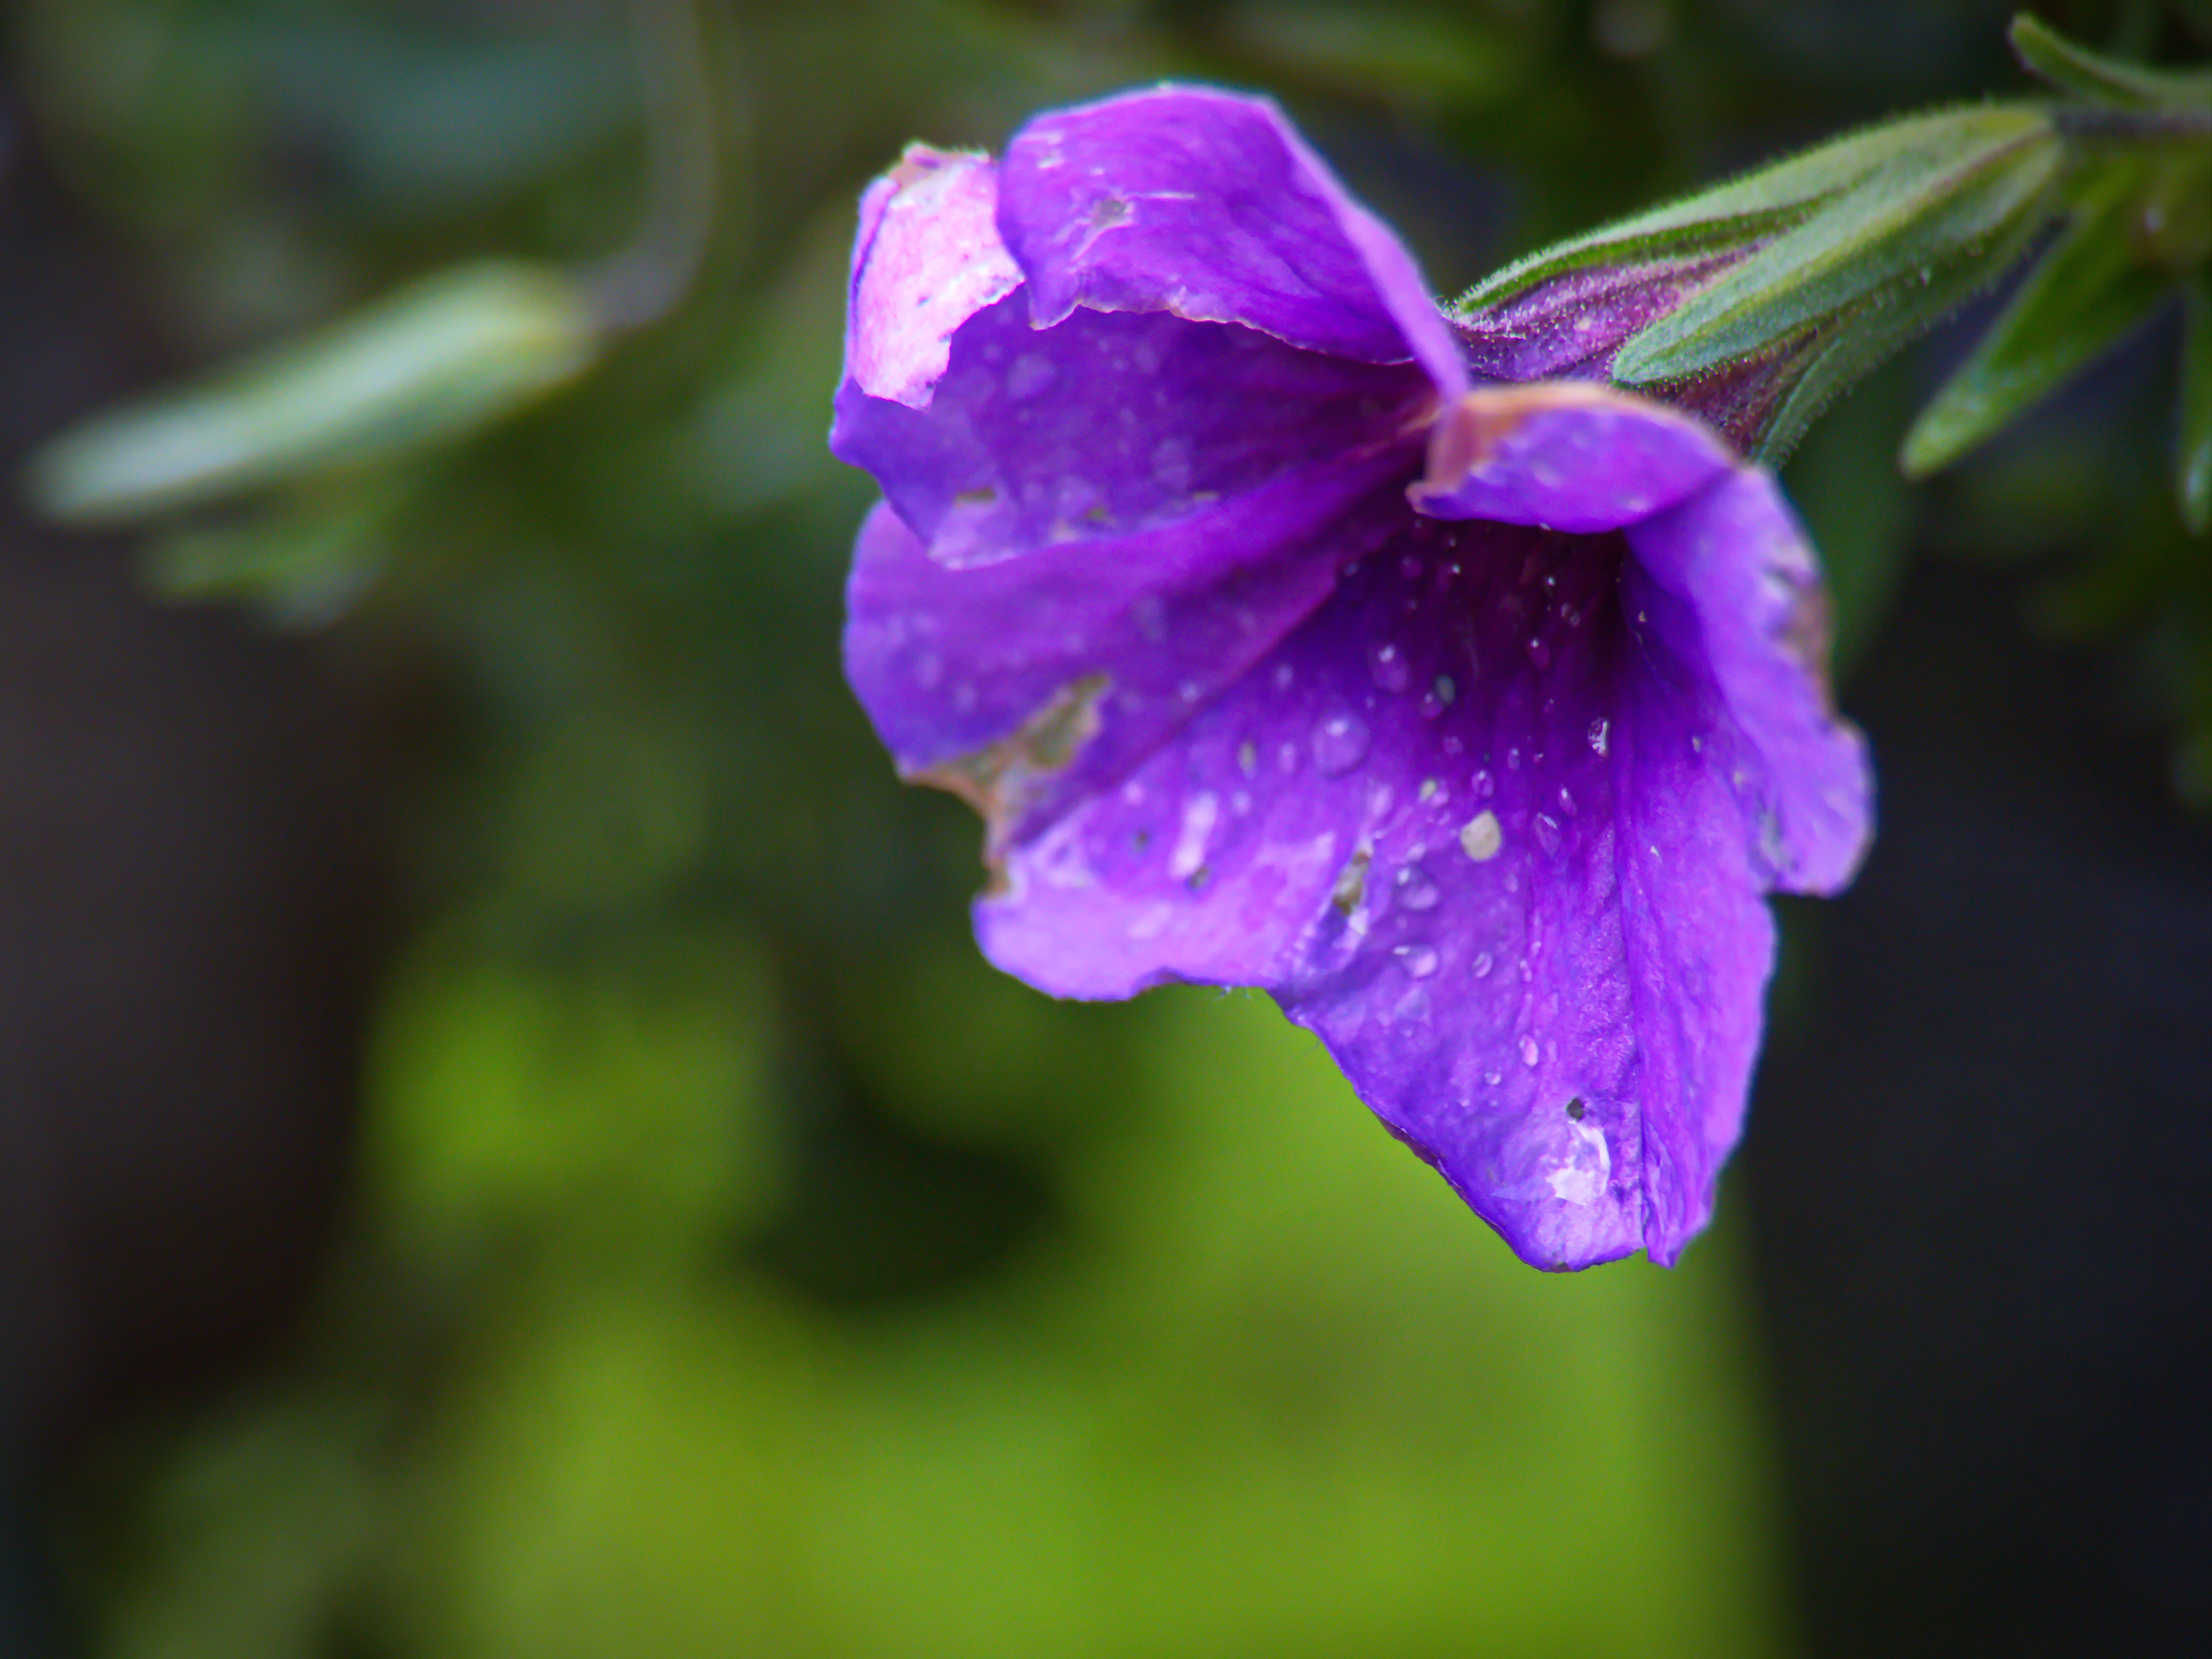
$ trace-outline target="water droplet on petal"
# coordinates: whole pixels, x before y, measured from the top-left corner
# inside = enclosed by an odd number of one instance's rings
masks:
[[[1485,1071],[1484,1079],[1486,1085],[1492,1087],[1498,1087],[1503,1081],[1503,1073],[1495,1069]]]
[[[1521,764],[1521,753],[1517,747],[1509,747],[1507,753],[1507,768],[1511,770],[1518,770]]]
[[[1279,770],[1286,775],[1295,773],[1299,764],[1299,750],[1297,744],[1288,740],[1279,744],[1277,754],[1277,763]]]
[[[1533,825],[1535,838],[1547,855],[1555,855],[1560,844],[1559,824],[1547,814],[1538,813],[1534,816]]]
[[[1408,943],[1394,947],[1394,954],[1407,974],[1414,979],[1423,979],[1431,976],[1437,971],[1439,958],[1437,951],[1431,946],[1419,943]]]
[[[1486,977],[1494,967],[1494,960],[1491,953],[1486,951],[1478,953],[1471,963],[1472,975],[1477,978]],[[1490,1080],[1494,1083],[1497,1079],[1493,1078]]]
[[[1401,908],[1413,911],[1425,911],[1433,908],[1440,900],[1440,892],[1436,884],[1417,866],[1409,864],[1400,870],[1395,879],[1397,902]]]
[[[1473,781],[1476,799],[1489,799],[1495,792],[1495,781],[1487,769],[1477,769]]]
[[[1609,721],[1603,717],[1592,721],[1588,729],[1588,739],[1593,752],[1602,758],[1607,754],[1609,738]]]
[[[1442,795],[1443,787],[1439,780],[1431,776],[1424,779],[1417,793],[1417,799],[1424,804],[1437,799]]]
[[[1552,654],[1549,645],[1539,636],[1532,636],[1526,641],[1526,651],[1533,665],[1539,670],[1546,669],[1551,665]]]
[[[1577,814],[1577,805],[1569,789],[1563,785],[1559,792],[1559,803],[1563,816],[1572,817]]]
[[[1239,744],[1237,757],[1239,769],[1248,779],[1255,775],[1257,767],[1257,753],[1255,745],[1248,738]]]
[[[1496,856],[1502,848],[1502,827],[1495,813],[1486,810],[1477,815],[1462,828],[1459,837],[1463,850],[1469,858],[1478,862],[1486,862]]]
[[[1387,693],[1404,692],[1410,682],[1411,672],[1403,653],[1395,644],[1385,641],[1372,647],[1369,653],[1369,665],[1371,677],[1377,686]]]
[[[1370,741],[1368,726],[1358,715],[1348,710],[1340,709],[1325,715],[1313,732],[1312,746],[1316,764],[1325,775],[1339,775],[1356,767],[1366,757]]]
[[[1532,1036],[1524,1034],[1519,1041],[1518,1051],[1524,1064],[1533,1068],[1540,1063],[1540,1053],[1537,1042]]]

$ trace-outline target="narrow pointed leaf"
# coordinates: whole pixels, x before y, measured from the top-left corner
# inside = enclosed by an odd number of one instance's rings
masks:
[[[583,372],[599,349],[598,318],[582,286],[556,270],[518,263],[485,262],[439,273],[304,338],[213,373],[198,382],[102,412],[60,434],[31,459],[26,483],[33,502],[52,519],[77,525],[119,524],[144,520],[335,469],[377,464],[467,434]]]
[[[2182,514],[2191,532],[2201,536],[2212,530],[2212,274],[2200,272],[2187,287],[2187,319],[2184,347],[2180,420],[2178,451],[2178,480]]]
[[[1613,364],[1614,379],[1631,386],[1686,380],[1814,338],[1828,391],[1855,377],[1998,276],[2044,221],[2055,195],[2064,149],[2045,112],[2039,107],[1991,106],[1949,112],[1902,125],[1914,141],[1893,148],[1873,171],[1821,203],[1800,222],[1765,242],[1712,285],[1629,342]]]
[[[2127,231],[2141,182],[2133,168],[2115,171],[2086,204],[1969,357],[1923,410],[1905,439],[1900,459],[1908,476],[1921,477],[1948,465],[1996,434],[2100,356],[2149,315],[2171,292],[2171,276],[2136,263]]]
[[[2149,112],[2212,107],[2212,72],[2166,73],[2091,52],[2065,39],[2031,14],[2016,15],[2009,29],[2010,42],[2027,70],[2061,90],[2107,107]]]

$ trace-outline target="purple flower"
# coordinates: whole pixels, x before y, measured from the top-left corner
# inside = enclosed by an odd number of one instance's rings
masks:
[[[1268,101],[1170,86],[1034,118],[999,161],[915,147],[864,197],[832,447],[884,490],[859,536],[845,646],[848,677],[906,777],[958,791],[985,814],[993,880],[975,910],[981,947],[1000,967],[1057,996],[1117,999],[1170,980],[1261,987],[1324,1041],[1367,1103],[1532,1264],[1575,1268],[1642,1249],[1668,1263],[1709,1217],[1716,1175],[1739,1133],[1774,951],[1766,890],[1832,891],[1849,880],[1869,836],[1869,775],[1860,738],[1832,714],[1824,683],[1823,598],[1813,556],[1774,483],[1692,417],[1589,381],[1474,385],[1464,343],[1393,234],[1357,204]]]

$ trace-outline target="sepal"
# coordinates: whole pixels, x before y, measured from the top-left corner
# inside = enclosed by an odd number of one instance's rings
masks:
[[[1604,349],[1570,372],[1606,375],[1702,414],[1761,459],[1778,458],[1834,393],[1996,277],[2044,225],[2057,198],[2066,147],[2044,106],[1989,104],[1907,118],[1846,137],[1690,198],[1565,242],[1508,267],[1462,296],[1455,311],[1477,343],[1508,326],[1528,335],[1555,309],[1588,332],[1596,294],[1633,296],[1595,320]]]

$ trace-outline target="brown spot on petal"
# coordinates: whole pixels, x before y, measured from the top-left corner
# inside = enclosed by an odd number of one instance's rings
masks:
[[[1366,878],[1372,857],[1371,848],[1363,846],[1356,849],[1337,879],[1331,896],[1332,902],[1340,913],[1348,917],[1358,908],[1364,896]]]
[[[986,860],[995,867],[1007,836],[1047,782],[1067,769],[1100,727],[1099,705],[1112,684],[1107,675],[1094,673],[1065,686],[1012,733],[980,750],[905,773],[908,781],[945,789],[960,797],[983,817],[987,824]]]

